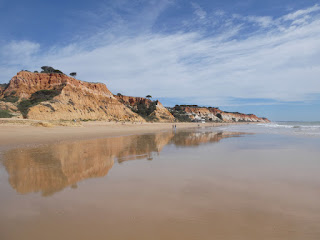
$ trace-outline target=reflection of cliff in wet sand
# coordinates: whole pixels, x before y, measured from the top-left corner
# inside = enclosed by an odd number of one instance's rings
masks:
[[[127,138],[131,143],[125,148],[117,155],[118,161],[120,163],[124,162],[124,161],[140,159],[145,159],[152,160],[152,153],[160,153],[164,146],[168,144],[173,137],[175,133],[170,133],[166,132],[168,133],[162,133],[146,135],[141,135],[129,137]]]
[[[5,156],[4,164],[10,176],[9,181],[12,187],[21,194],[42,191],[42,195],[50,195],[53,193],[61,190],[68,186],[72,186],[75,187],[77,182],[83,179],[105,176],[114,164],[113,159],[108,158],[108,154],[102,145],[94,144],[90,145],[85,142],[73,143],[75,144],[57,145],[33,149],[15,150],[9,151]]]
[[[199,146],[200,144],[218,142],[223,138],[236,137],[243,135],[243,133],[222,132],[217,133],[211,132],[182,132],[180,133],[175,135],[172,141],[176,146]]]
[[[5,154],[3,163],[9,175],[9,181],[12,187],[18,192],[22,194],[41,191],[44,196],[50,195],[63,189],[68,186],[75,187],[77,182],[85,179],[105,176],[112,167],[114,163],[115,157],[121,163],[128,160],[141,159],[145,159],[152,160],[152,153],[160,153],[164,146],[170,143],[180,146],[196,146],[202,143],[217,142],[224,138],[228,137],[239,136],[238,133],[187,132],[180,132],[176,133],[170,132],[156,134],[128,136],[94,140],[63,144],[59,144],[29,149],[17,149],[9,151]]]

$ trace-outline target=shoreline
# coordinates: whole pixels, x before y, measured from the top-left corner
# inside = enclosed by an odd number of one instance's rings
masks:
[[[82,122],[75,125],[71,121],[69,125],[65,124],[65,126],[51,124],[47,122],[31,120],[7,121],[0,119],[0,150],[18,147],[25,147],[46,144],[60,143],[67,141],[73,141],[95,139],[129,135],[155,133],[162,131],[167,131],[172,130],[172,125],[177,125],[177,130],[181,129],[196,128],[200,125],[202,127],[215,127],[224,125],[239,124],[250,124],[248,123],[141,123],[129,123],[131,122],[122,123],[98,121]]]

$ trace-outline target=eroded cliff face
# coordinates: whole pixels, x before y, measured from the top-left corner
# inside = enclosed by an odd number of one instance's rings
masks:
[[[207,121],[211,121],[218,122],[222,121],[221,119],[216,116],[216,113],[213,108],[206,108],[190,107],[187,107],[183,108],[186,113],[190,118],[192,120],[206,119]]]
[[[132,111],[117,100],[104,84],[98,83],[91,83],[80,81],[62,74],[52,73],[34,73],[22,71],[12,78],[7,88],[3,91],[2,98],[6,96],[17,97],[27,105],[28,109],[24,114],[26,118],[42,120],[66,120],[81,119],[125,121],[146,121],[141,117]]]
[[[8,111],[16,113],[19,112],[17,106],[14,104],[10,102],[4,102],[0,101],[0,110],[8,110]],[[19,115],[21,114],[16,114]]]
[[[124,104],[138,114],[142,116],[147,117],[156,121],[163,122],[174,122],[175,120],[174,116],[158,101],[151,101],[150,99],[139,97],[135,97],[119,95],[120,96],[116,95],[115,96],[120,102]]]
[[[151,112],[151,116],[157,118],[155,119],[159,119],[160,122],[173,122],[175,121],[175,117],[169,112],[167,108],[166,108],[158,101],[157,100],[156,109],[152,114]]]
[[[266,118],[260,118],[253,114],[245,114],[237,112],[225,112],[219,109],[215,108],[211,108],[211,111],[219,118],[223,121],[226,122],[271,122]]]
[[[176,115],[177,114],[188,117],[191,121],[201,121],[201,119],[205,119],[206,121],[221,122],[270,122],[268,119],[264,118],[260,118],[253,114],[245,114],[236,112],[236,113],[225,112],[217,108],[206,107],[188,106],[176,106],[171,110],[174,111]]]
[[[153,103],[153,101],[149,99],[141,97],[136,97],[120,95],[114,95],[118,100],[125,104],[130,106],[134,109],[137,109],[138,105],[140,104],[144,105],[148,107]]]

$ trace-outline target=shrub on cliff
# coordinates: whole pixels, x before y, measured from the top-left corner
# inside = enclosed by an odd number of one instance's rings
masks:
[[[31,98],[22,100],[18,105],[18,108],[24,118],[27,118],[28,113],[30,108],[42,102],[51,100],[52,99],[56,96],[60,94],[60,91],[58,90],[41,90],[32,94]]]
[[[0,89],[4,89],[2,90],[6,89],[9,84],[0,84]]]
[[[152,102],[148,107],[146,104],[140,103],[137,104],[137,108],[136,113],[137,113],[142,116],[144,117],[148,116],[153,112],[156,110],[156,102]]]
[[[128,106],[131,110],[139,115],[145,119],[145,120],[150,121],[155,121],[156,119],[154,117],[150,116],[148,116],[156,110],[157,101],[152,101],[150,105],[147,105],[141,102],[136,104],[134,107],[130,106]]]
[[[190,118],[186,113],[184,109],[184,106],[186,105],[175,105],[175,107],[168,109],[173,116],[180,122],[191,122],[191,119]]]
[[[179,111],[183,110],[182,109],[180,105],[175,105],[174,110]]]
[[[217,117],[222,120],[223,120],[223,118],[221,114],[219,113],[215,116]]]
[[[13,95],[16,94],[16,91],[13,91],[8,94],[5,94],[3,98],[1,99],[0,100],[1,101],[6,102],[10,102],[14,103],[18,101],[19,99],[19,97]]]
[[[29,109],[32,105],[31,101],[29,100],[24,99],[24,100],[21,101],[18,105],[18,107],[17,105],[19,111],[20,111],[24,118],[27,118],[27,116]]]
[[[32,100],[36,103],[39,102],[51,100],[54,97],[60,94],[60,91],[58,90],[53,89],[51,90],[40,90],[32,94],[31,99]]]
[[[173,116],[180,122],[191,122],[191,120],[189,116],[184,114],[176,113],[172,113]]]
[[[14,116],[7,110],[0,110],[0,118],[11,118]]]
[[[149,122],[158,122],[159,120],[156,116],[152,115],[144,117],[145,120]]]
[[[15,96],[6,96],[2,98],[1,101],[7,102],[11,102],[14,103],[18,101],[19,99],[19,97]]]

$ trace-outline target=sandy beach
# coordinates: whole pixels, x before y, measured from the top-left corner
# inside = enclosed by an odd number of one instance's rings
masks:
[[[200,126],[203,127],[227,125],[232,123],[153,123],[129,123],[131,122],[122,123],[98,121],[82,122],[75,123],[71,122],[47,122],[32,120],[10,120],[0,119],[0,149],[2,148],[40,144],[60,142],[63,141],[92,139],[116,136],[122,136],[135,134],[154,133],[173,129],[172,125],[176,125],[176,129],[196,128]],[[64,126],[59,126],[63,124]]]

